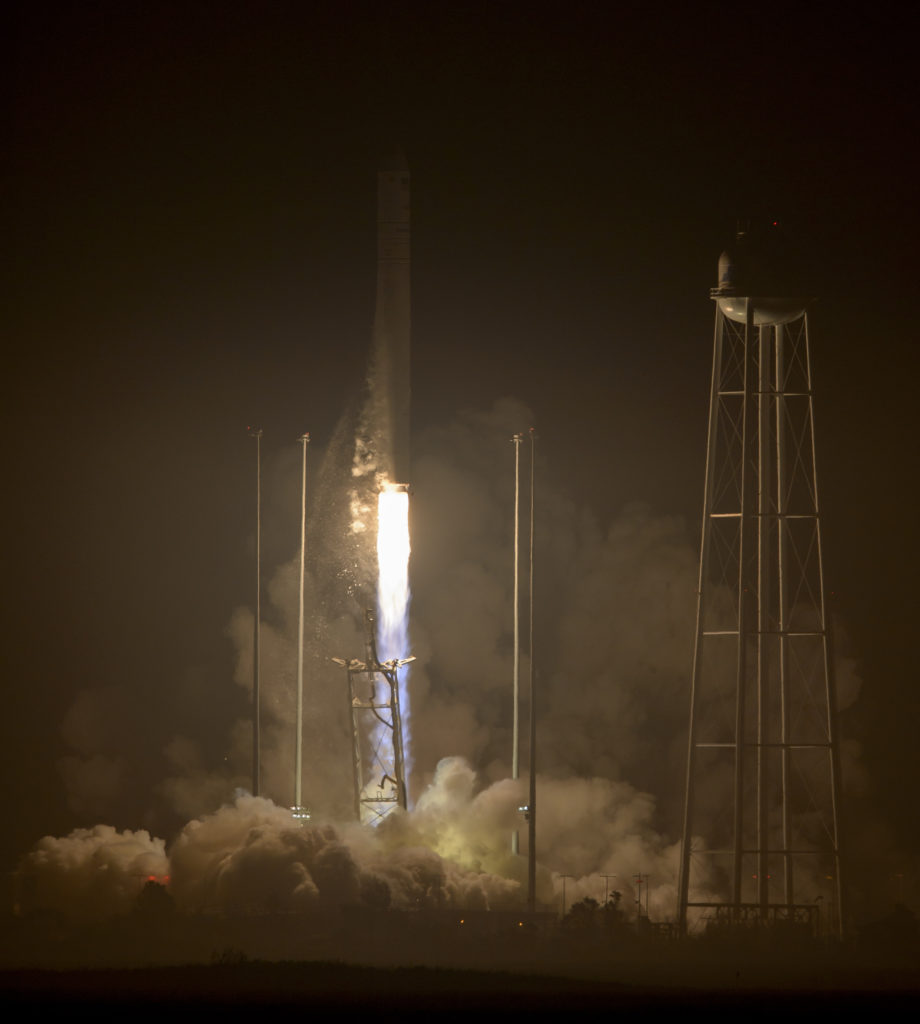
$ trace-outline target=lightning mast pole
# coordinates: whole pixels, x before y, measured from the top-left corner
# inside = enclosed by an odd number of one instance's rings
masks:
[[[306,502],[306,455],[310,437],[309,433],[304,433],[299,439],[302,445],[302,507],[300,557],[298,638],[297,655],[297,678],[295,728],[294,811],[295,815],[303,814],[302,791],[302,752],[303,730],[303,665],[304,619],[305,550]]]
[[[512,780],[519,780],[519,682],[520,648],[519,583],[519,547],[520,445],[524,436],[518,433],[512,436],[515,452],[514,536],[513,623],[514,644],[513,663],[513,729]],[[516,856],[519,852],[519,833],[516,827],[512,833],[511,850]]]
[[[531,467],[530,480],[529,602],[529,647],[530,651],[529,668],[530,710],[530,763],[528,828],[528,910],[534,914],[536,907],[536,705],[534,659],[534,499],[535,434],[534,428],[530,428]]]
[[[253,648],[253,675],[252,698],[253,740],[252,757],[252,792],[254,796],[260,796],[260,643],[261,621],[261,473],[260,451],[262,432],[261,428],[250,428],[250,435],[256,439],[256,534],[255,539],[256,575]]]

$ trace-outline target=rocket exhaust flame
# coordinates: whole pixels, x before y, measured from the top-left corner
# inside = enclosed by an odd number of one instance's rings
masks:
[[[405,656],[408,644],[407,613],[409,596],[408,577],[408,562],[410,551],[408,516],[408,493],[404,490],[398,490],[392,485],[386,485],[378,496],[378,525],[377,544],[378,566],[378,653],[382,661]]]
[[[408,567],[410,544],[408,513],[409,507],[409,495],[405,485],[385,483],[378,497],[378,521],[377,544],[378,568],[377,601],[378,606],[377,627],[378,654],[382,662],[406,657],[409,649],[408,622],[409,592]],[[404,744],[404,769],[407,777],[411,769],[410,740],[410,709],[407,683],[408,669],[405,669],[399,683],[399,702]],[[375,749],[380,741],[390,743],[389,730],[379,726],[373,739]]]

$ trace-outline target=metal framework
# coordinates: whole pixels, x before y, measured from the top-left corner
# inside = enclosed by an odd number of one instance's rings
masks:
[[[374,614],[370,611],[365,611],[366,660],[332,658],[346,670],[350,720],[352,731],[352,748],[355,816],[360,823],[377,825],[397,807],[407,808],[407,792],[405,779],[402,727],[400,712],[398,669],[413,661],[414,657],[379,662],[376,647]]]
[[[765,918],[763,909],[759,903],[731,905],[715,903],[710,904],[701,903],[693,905],[711,913],[707,918],[713,930],[733,930],[739,927],[755,929],[762,927],[765,923],[776,929],[794,929],[799,930],[812,937],[818,937],[820,921],[820,909],[818,903],[802,904],[772,904],[768,906]]]
[[[815,460],[812,379],[807,312],[777,315],[779,300],[733,294],[730,317],[717,302],[715,328],[682,847],[678,895],[681,932],[717,905],[719,925],[801,919],[803,907],[823,904],[826,927],[839,932],[843,921],[838,814],[839,767],[835,717],[836,703],[824,584]]]

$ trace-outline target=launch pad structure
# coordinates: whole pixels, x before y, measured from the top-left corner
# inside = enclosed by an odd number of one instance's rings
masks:
[[[734,247],[719,258],[719,284],[710,292],[716,307],[695,643],[692,670],[689,735],[678,903],[680,932],[706,921],[711,926],[758,927],[805,925],[840,934],[844,919],[838,812],[840,780],[834,673],[825,590],[815,456],[812,373],[807,305],[776,230],[755,237],[740,231]]]
[[[333,661],[345,668],[352,742],[355,817],[359,822],[374,825],[378,824],[398,807],[406,810],[407,804],[403,734],[400,708],[398,670],[416,658],[390,659],[382,663],[378,659],[375,635],[375,616],[369,609],[365,614],[366,660],[333,658]]]

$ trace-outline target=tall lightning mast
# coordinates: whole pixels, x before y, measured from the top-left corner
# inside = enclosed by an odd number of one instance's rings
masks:
[[[302,793],[303,700],[303,668],[304,622],[305,552],[306,522],[306,478],[307,470],[306,455],[310,437],[309,433],[305,433],[299,439],[302,446],[302,503],[300,553],[299,605],[297,656],[297,679],[295,725],[294,804],[292,810],[296,817],[310,817],[303,806]]]
[[[530,521],[529,554],[529,644],[530,651],[529,668],[530,710],[530,764],[528,822],[529,827],[528,874],[528,909],[532,914],[536,909],[536,768],[537,764],[536,747],[536,713],[534,619],[534,504],[535,462],[535,428],[530,428],[531,463],[530,468]]]
[[[256,441],[256,521],[255,544],[255,596],[253,652],[252,713],[252,792],[254,796],[260,796],[260,661],[261,609],[261,470],[260,451],[262,432],[261,428],[250,428],[249,433]]]
[[[520,491],[520,446],[524,436],[518,432],[511,438],[514,444],[515,460],[514,524],[513,595],[513,695],[512,780],[519,779],[519,688],[520,642],[519,587],[519,543],[520,521],[519,505]],[[519,854],[519,833],[516,827],[512,833],[512,842],[511,847],[514,854]]]

